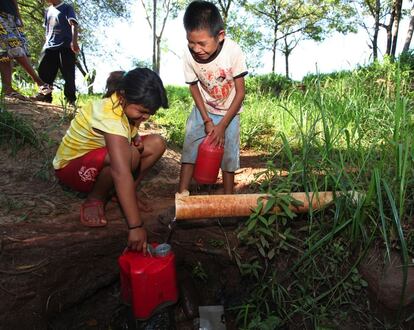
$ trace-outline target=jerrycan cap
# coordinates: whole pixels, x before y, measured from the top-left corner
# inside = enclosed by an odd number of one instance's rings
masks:
[[[158,257],[162,257],[166,256],[170,253],[171,249],[171,247],[170,245],[166,243],[163,243],[159,245],[155,248],[155,255]]]
[[[157,245],[155,248],[150,244],[147,245],[147,250],[150,255],[150,256],[159,257],[164,257],[168,255],[170,253],[171,249],[171,245],[166,243],[164,243]]]

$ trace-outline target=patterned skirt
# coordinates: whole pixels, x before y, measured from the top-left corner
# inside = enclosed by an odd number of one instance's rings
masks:
[[[22,30],[21,25],[19,19],[12,15],[0,11],[0,62],[8,61],[16,57],[29,56],[28,49],[27,41],[25,36]]]

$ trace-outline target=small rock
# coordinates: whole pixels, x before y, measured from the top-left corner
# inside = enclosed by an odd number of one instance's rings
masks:
[[[400,254],[395,251],[391,251],[391,258],[384,261],[384,250],[371,249],[364,260],[360,263],[359,270],[362,276],[367,282],[369,288],[377,299],[381,303],[388,308],[395,310],[399,308],[402,290],[403,288],[403,268]],[[414,302],[414,268],[408,267],[407,281],[403,306],[406,306]]]
[[[36,206],[36,202],[32,200],[26,200],[25,203],[26,206],[29,207],[34,207]]]

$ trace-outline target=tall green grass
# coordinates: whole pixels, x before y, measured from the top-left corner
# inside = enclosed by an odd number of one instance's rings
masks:
[[[182,147],[184,141],[185,127],[186,121],[193,106],[193,101],[189,91],[188,87],[167,86],[166,88],[169,101],[169,109],[161,109],[157,111],[152,120],[164,128],[167,139],[170,144],[180,147]]]
[[[248,285],[242,305],[232,307],[237,312],[240,329],[271,329],[293,325],[304,328],[337,328],[347,321],[362,327],[400,327],[405,322],[402,313],[391,325],[369,313],[366,292],[367,284],[359,274],[358,265],[373,246],[384,246],[384,263],[389,259],[391,250],[399,251],[403,261],[403,275],[406,282],[409,259],[414,255],[414,226],[408,221],[414,214],[413,119],[413,72],[406,69],[400,69],[397,63],[385,62],[352,71],[306,77],[301,84],[281,80],[274,76],[246,78],[247,93],[241,118],[241,147],[259,149],[269,154],[267,179],[261,186],[262,191],[274,196],[273,205],[278,205],[285,211],[280,214],[262,214],[259,207],[240,229],[239,238],[258,253],[248,260],[235,258]],[[187,88],[169,88],[171,109],[158,111],[154,121],[165,127],[169,140],[180,147],[183,143],[185,122],[193,103]],[[287,206],[292,200],[280,198],[279,192],[308,192],[333,191],[338,196],[331,207],[320,211],[312,210],[308,215],[299,217],[288,211]],[[282,168],[290,174],[286,177],[277,176]],[[280,265],[281,260],[287,260],[285,265]]]
[[[277,98],[270,95],[246,99],[244,118],[248,118],[242,125],[242,135],[246,134],[243,141],[254,141],[259,138],[260,142],[249,142],[250,146],[259,143],[262,149],[269,151],[272,160],[266,177],[270,179],[262,185],[262,190],[274,196],[274,202],[285,210],[280,214],[261,214],[259,206],[239,233],[239,238],[258,252],[251,260],[237,260],[241,270],[252,284],[243,305],[236,307],[242,329],[266,329],[270,323],[275,328],[292,325],[316,328],[337,328],[350,318],[360,326],[399,327],[405,322],[403,318],[394,320],[395,324],[383,324],[374,316],[361,309],[368,302],[360,297],[366,285],[358,272],[358,265],[372,246],[384,246],[384,261],[388,259],[392,249],[399,251],[403,261],[403,275],[406,282],[409,258],[413,256],[413,249],[406,240],[412,240],[413,225],[407,222],[412,216],[414,183],[412,117],[412,73],[400,70],[397,64],[386,63],[382,66],[376,64],[372,67],[332,76],[314,77],[304,80],[306,88],[287,90]],[[314,211],[298,219],[284,207],[288,201],[277,200],[278,193],[292,191],[315,192],[332,190],[339,196],[332,207],[321,211]],[[280,178],[277,171],[282,168],[289,172],[288,178]],[[289,260],[282,268],[279,260]],[[401,303],[405,295],[401,292]]]

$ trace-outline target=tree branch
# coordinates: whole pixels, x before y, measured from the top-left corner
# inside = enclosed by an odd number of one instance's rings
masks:
[[[141,3],[144,9],[146,17],[146,19],[149,25],[151,30],[153,29],[152,26],[151,20],[149,16],[147,8],[144,1],[145,0],[141,0]]]
[[[164,29],[169,15],[171,9],[170,6],[171,0],[168,0],[166,8],[166,14],[163,20],[163,22],[161,30],[158,37],[161,38],[163,34]],[[164,3],[165,5],[165,2]]]

